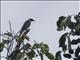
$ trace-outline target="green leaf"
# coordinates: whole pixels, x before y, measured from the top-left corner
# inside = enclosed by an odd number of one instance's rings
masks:
[[[68,49],[71,50],[71,41],[69,35],[68,38]]]
[[[25,39],[29,41],[29,37],[27,35],[23,34],[20,38],[24,40]]]
[[[47,44],[43,44],[41,48],[41,52],[44,54],[49,51],[49,48]]]
[[[45,55],[49,58],[47,59],[54,60],[54,58],[53,54],[49,53],[51,52],[46,52]]]
[[[17,43],[19,43],[23,41],[24,40],[23,37],[17,36],[15,38]]]
[[[80,47],[78,46],[75,52],[75,56],[78,57],[79,57],[80,49]]]
[[[30,43],[26,43],[24,46],[24,49],[27,50],[31,48],[31,47]]]
[[[4,44],[2,43],[0,43],[0,51],[1,53],[4,47]]]
[[[75,35],[80,35],[80,30],[75,30]]]
[[[76,26],[74,22],[70,22],[70,24],[68,24],[68,28],[73,29],[75,29]]]
[[[66,23],[68,27],[68,28],[73,29],[75,29],[76,23],[71,21],[71,16],[68,16],[66,19]]]
[[[66,24],[65,19],[67,17],[63,16],[60,16],[58,21],[57,22],[57,30],[60,31],[66,28]]]
[[[55,56],[55,60],[62,60],[61,55],[61,51],[58,51]]]
[[[77,45],[78,44],[78,40],[74,40],[74,38],[71,42],[72,45]]]
[[[20,36],[16,36],[15,38],[17,43],[20,39]]]
[[[65,52],[67,48],[67,46],[65,44],[67,35],[69,34],[67,33],[63,34],[60,38],[59,43],[59,47],[62,47],[62,50]]]
[[[78,21],[79,23],[80,19],[79,15],[75,15],[74,18],[76,21],[77,23]]]
[[[3,34],[9,36],[11,37],[13,35],[9,32]]]
[[[5,44],[9,44],[11,42],[8,40],[3,40],[4,45]]]
[[[18,53],[16,56],[16,60],[20,60],[22,57],[23,56],[25,55],[22,53]]]
[[[42,48],[41,47],[43,44],[43,42],[39,43],[35,43],[32,48],[34,49],[38,48]]]
[[[66,38],[68,33],[63,34],[60,38],[59,43],[59,47],[62,47],[63,44],[65,44]]]
[[[70,15],[66,17],[66,23],[69,25],[71,21],[71,16]]]
[[[29,58],[29,59],[33,59],[31,58],[35,57],[35,52],[36,51],[32,50],[28,52],[27,55]]]

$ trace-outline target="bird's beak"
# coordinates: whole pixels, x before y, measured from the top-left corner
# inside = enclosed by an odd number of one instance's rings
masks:
[[[28,19],[31,21],[36,21],[34,19],[30,18]]]
[[[31,21],[36,21],[32,19]]]

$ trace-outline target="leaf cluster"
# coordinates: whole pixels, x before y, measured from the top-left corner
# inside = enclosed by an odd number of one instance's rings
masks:
[[[63,48],[62,49],[61,53],[62,52],[64,52],[63,55],[65,58],[71,59],[72,58],[74,60],[80,60],[80,54],[79,56],[80,50],[80,44],[79,46],[80,41],[80,37],[79,37],[75,39],[76,38],[72,39],[71,36],[75,37],[73,36],[80,36],[80,11],[79,13],[73,16],[74,15],[64,16],[60,16],[58,21],[57,22],[57,30],[59,31],[63,31],[63,30],[67,32],[65,33],[60,37],[59,42],[59,47]],[[78,47],[74,49],[73,50],[72,46],[75,45]],[[69,29],[71,31],[68,32],[65,30]],[[73,54],[75,57],[72,57]],[[56,52],[56,54],[57,54],[57,53]],[[58,55],[59,55],[59,54],[58,53]]]
[[[28,29],[23,33],[20,35],[18,31],[15,35],[12,31],[11,26],[10,24],[10,31],[8,31],[3,34],[1,34],[2,38],[2,42],[0,44],[0,52],[4,52],[3,51],[5,47],[7,51],[6,53],[7,55],[5,59],[8,60],[33,60],[33,58],[41,57],[40,58],[42,59],[40,60],[44,60],[44,55],[50,60],[54,60],[54,58],[53,54],[49,52],[49,46],[48,45],[43,43],[43,42],[39,43],[38,44],[35,40],[33,45],[29,42],[30,40],[30,36],[29,38],[28,34],[30,30],[31,29]]]

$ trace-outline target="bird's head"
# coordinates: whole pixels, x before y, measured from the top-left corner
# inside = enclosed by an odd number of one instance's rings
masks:
[[[31,21],[36,21],[34,19],[30,18],[28,19]]]

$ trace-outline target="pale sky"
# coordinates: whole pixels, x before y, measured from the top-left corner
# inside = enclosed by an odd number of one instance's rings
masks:
[[[72,14],[76,14],[80,11],[79,8],[79,1],[2,1],[1,4],[1,31],[2,33],[8,30],[9,30],[9,22],[8,24],[9,20],[10,20],[12,24],[12,29],[16,32],[21,29],[22,24],[23,26],[24,21],[28,19],[28,18],[32,18],[35,19],[35,22],[32,22],[30,29],[31,29],[29,34],[28,34],[30,38],[31,41],[29,42],[33,43],[34,40],[38,42],[43,42],[48,44],[50,48],[50,50],[53,54],[57,52],[59,50],[58,46],[58,42],[59,38],[62,34],[62,32],[59,32],[55,29],[57,29],[56,23],[58,19],[59,16],[64,16],[62,15],[66,16],[70,14],[70,15]],[[66,59],[65,60],[69,60],[67,59]],[[63,59],[64,60],[64,57]]]

